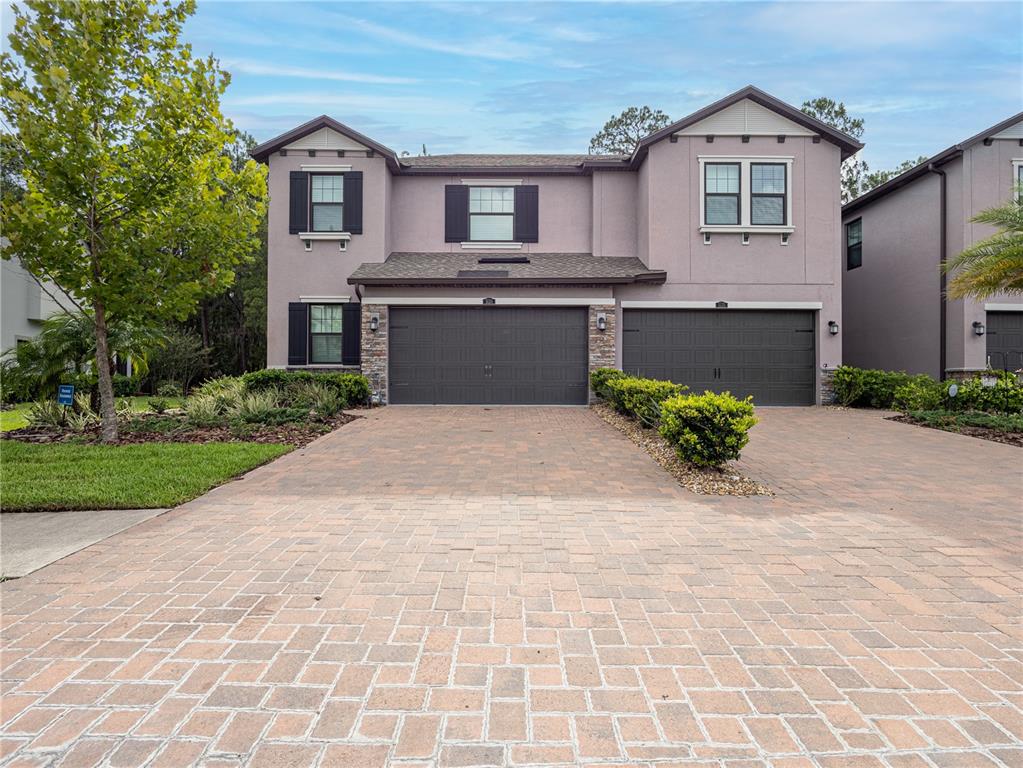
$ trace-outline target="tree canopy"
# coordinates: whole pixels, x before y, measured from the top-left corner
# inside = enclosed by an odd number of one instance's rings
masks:
[[[194,0],[82,2],[75,0],[28,0],[13,7],[14,21],[7,54],[0,57],[0,82],[5,96],[0,110],[19,159],[25,192],[20,200],[4,200],[5,258],[17,256],[29,272],[51,281],[76,300],[93,319],[104,440],[117,438],[110,369],[112,362],[106,327],[112,322],[152,325],[189,316],[200,299],[232,283],[235,268],[257,251],[266,195],[265,169],[251,161],[235,168],[227,151],[235,136],[218,103],[230,79],[213,58],[196,58],[180,38],[181,26],[194,10]]]
[[[631,154],[642,138],[670,124],[670,117],[660,110],[654,110],[647,106],[627,108],[617,116],[612,116],[590,141],[589,154]]]

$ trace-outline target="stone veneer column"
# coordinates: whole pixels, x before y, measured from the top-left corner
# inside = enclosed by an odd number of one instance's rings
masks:
[[[820,405],[834,405],[836,401],[833,382],[835,374],[835,369],[830,368],[826,369],[822,368],[820,371]]]
[[[588,370],[591,372],[599,368],[615,366],[616,310],[615,303],[604,305],[590,305],[588,315]],[[597,316],[602,313],[606,316],[606,330],[600,332],[597,328]],[[594,396],[591,390],[590,399]]]
[[[362,303],[361,308],[361,371],[369,380],[372,394],[381,404],[385,404],[387,399],[388,351],[388,305]],[[370,330],[370,318],[374,315],[378,315],[378,327],[376,331]]]

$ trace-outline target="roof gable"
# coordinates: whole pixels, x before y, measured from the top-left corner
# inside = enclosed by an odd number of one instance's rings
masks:
[[[701,120],[678,131],[679,135],[771,135],[814,136],[815,132],[747,98],[722,109]]]
[[[646,155],[650,145],[676,134],[742,102],[748,100],[776,115],[809,131],[809,135],[816,135],[840,147],[843,160],[863,148],[862,143],[840,131],[804,113],[800,110],[751,85],[733,93],[714,103],[642,139],[632,157],[632,166],[638,165]],[[755,123],[758,117],[765,120],[762,112],[757,112],[753,119]],[[743,113],[745,118],[749,111]]]
[[[1007,127],[992,136],[995,139],[1023,139],[1023,119]]]
[[[325,126],[284,146],[283,149],[290,150],[341,150],[364,151],[370,148],[346,135]]]

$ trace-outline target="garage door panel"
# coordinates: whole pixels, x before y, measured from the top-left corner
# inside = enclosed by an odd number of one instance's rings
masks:
[[[389,361],[391,403],[512,404],[586,404],[588,397],[587,368],[587,311],[582,308],[533,307],[391,307],[390,312]]]
[[[692,391],[729,391],[740,398],[751,394],[757,404],[798,405],[812,404],[815,400],[814,314],[806,311],[750,310],[624,310],[623,326],[627,331],[623,336],[623,368],[631,373],[658,378],[666,378],[689,386]]]
[[[986,339],[988,363],[992,368],[1015,370],[1023,367],[1023,312],[988,312],[986,320]]]

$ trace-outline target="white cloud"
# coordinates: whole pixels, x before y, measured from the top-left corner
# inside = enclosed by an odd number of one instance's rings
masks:
[[[403,31],[361,19],[352,18],[344,20],[348,26],[373,36],[408,47],[456,56],[507,61],[526,60],[540,53],[535,45],[520,43],[503,36],[489,36],[468,41],[450,42],[431,37]]]
[[[327,80],[373,84],[413,84],[421,81],[411,78],[348,72],[327,68],[308,68],[235,59],[225,59],[221,62],[223,67],[229,71],[255,75],[289,77],[301,79]]]

